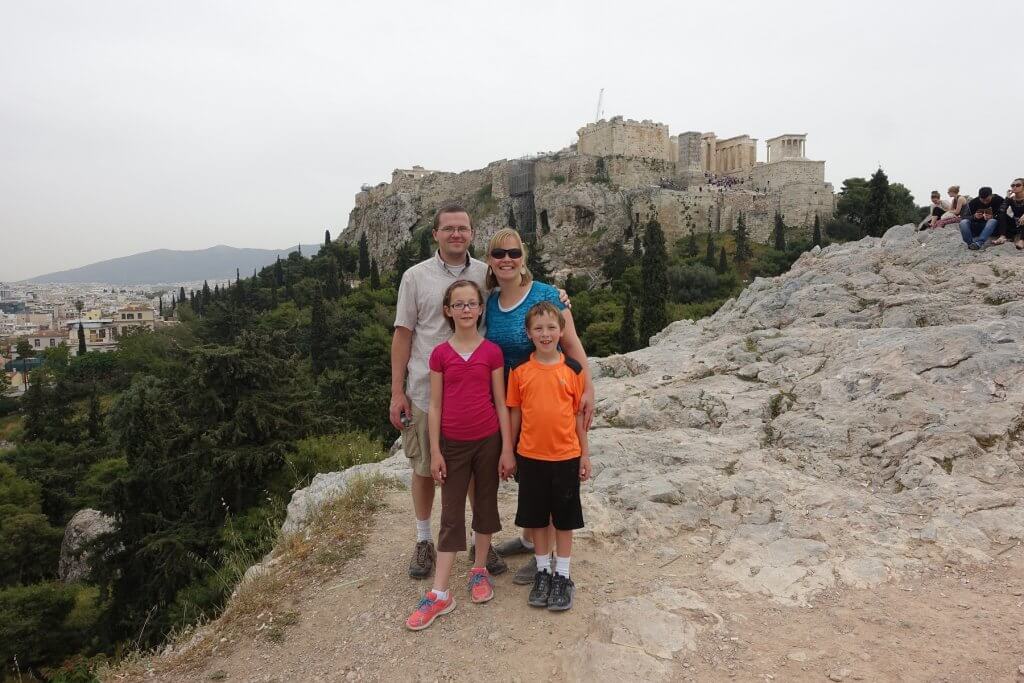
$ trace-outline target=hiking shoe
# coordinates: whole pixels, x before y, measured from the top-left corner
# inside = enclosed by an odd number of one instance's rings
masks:
[[[550,573],[539,571],[534,574],[533,586],[528,597],[528,605],[535,607],[547,607],[552,583],[552,577]]]
[[[528,548],[524,545],[521,536],[516,536],[515,538],[504,542],[494,547],[500,556],[505,557],[514,555],[525,554],[534,552],[534,548]],[[532,581],[532,573],[529,580]]]
[[[968,245],[968,249],[973,250],[980,250],[981,246],[977,243],[976,242],[972,242]]]
[[[493,581],[487,570],[483,568],[472,568],[469,573],[468,587],[470,592],[473,603],[481,603],[486,602],[492,599],[494,595],[493,590]]]
[[[571,608],[573,603],[574,589],[574,584],[571,578],[560,575],[556,573],[552,578],[551,583],[551,588],[547,603],[547,609],[550,611],[565,611]]]
[[[434,567],[436,560],[436,550],[433,541],[424,541],[418,542],[415,547],[414,553],[409,565],[409,574],[411,578],[421,579],[429,577],[433,572]]]
[[[456,606],[453,596],[449,596],[447,600],[441,601],[432,590],[421,599],[416,608],[406,621],[407,628],[414,631],[422,630],[430,626],[437,617],[451,612]]]
[[[513,584],[520,585],[529,585],[533,583],[537,569],[536,556],[532,556],[526,565],[523,565],[514,575],[512,580]]]
[[[500,553],[499,553],[492,544],[489,548],[486,564],[486,568],[491,576],[496,576],[504,573],[508,570],[508,566]],[[475,545],[471,545],[468,552],[470,562],[475,562]]]

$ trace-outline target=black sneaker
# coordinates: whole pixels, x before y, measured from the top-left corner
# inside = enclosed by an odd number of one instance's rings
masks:
[[[571,608],[573,603],[574,589],[574,584],[571,578],[560,575],[556,573],[551,580],[551,587],[549,596],[547,602],[547,609],[550,611],[565,611]]]
[[[533,586],[529,593],[528,602],[530,606],[542,608],[548,606],[549,599],[552,583],[552,577],[550,573],[539,571],[535,574]]]
[[[432,541],[422,541],[417,543],[415,548],[414,553],[409,565],[409,574],[411,578],[421,579],[429,577],[433,571],[436,560],[436,552],[435,547]]]
[[[970,250],[980,250],[981,246],[977,243],[975,242],[971,242],[968,246],[969,251]]]

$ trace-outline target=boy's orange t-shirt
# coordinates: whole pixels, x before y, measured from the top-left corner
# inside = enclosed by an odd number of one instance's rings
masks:
[[[518,407],[522,411],[522,423],[517,451],[523,456],[538,460],[558,461],[581,457],[581,448],[576,429],[576,416],[584,389],[583,373],[577,373],[565,363],[564,355],[560,356],[559,363],[549,365],[538,363],[532,353],[528,361],[514,368],[509,374],[506,404],[511,408]]]

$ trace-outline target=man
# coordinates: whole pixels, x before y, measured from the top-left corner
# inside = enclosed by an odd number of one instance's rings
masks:
[[[968,211],[969,217],[960,221],[960,229],[962,238],[970,250],[978,250],[982,248],[994,232],[998,226],[996,215],[1002,207],[1003,198],[998,195],[993,194],[991,187],[986,187],[979,188],[978,195],[968,203]]]
[[[402,432],[403,447],[413,469],[411,490],[416,523],[417,541],[409,569],[411,578],[425,578],[432,573],[436,559],[430,524],[434,497],[434,483],[430,468],[430,451],[427,423],[429,400],[429,376],[428,359],[433,348],[449,339],[451,331],[442,311],[443,292],[453,282],[460,279],[473,281],[484,290],[487,265],[469,256],[469,247],[473,239],[473,228],[467,209],[454,203],[441,206],[434,219],[431,233],[439,248],[434,256],[408,269],[400,282],[391,357],[392,376],[389,415],[391,423]],[[493,576],[507,571],[507,565],[492,547],[488,553],[487,569]]]

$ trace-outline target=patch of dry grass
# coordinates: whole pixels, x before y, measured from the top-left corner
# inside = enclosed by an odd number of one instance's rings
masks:
[[[301,614],[291,608],[293,598],[315,583],[334,578],[349,561],[362,553],[367,541],[375,512],[384,507],[384,493],[399,486],[397,480],[379,475],[353,478],[343,494],[317,511],[304,531],[279,538],[268,562],[240,582],[223,613],[211,623],[197,626],[170,639],[170,649],[166,654],[128,655],[115,667],[98,672],[102,681],[120,681],[140,679],[150,674],[193,669],[218,652],[226,652],[239,642],[260,641],[276,645],[286,641],[288,628],[300,622]]]

